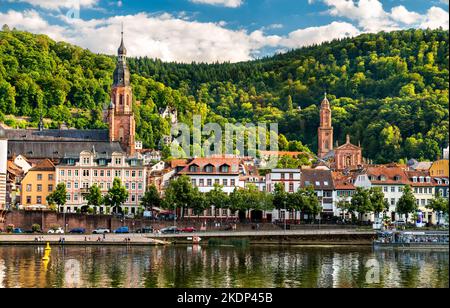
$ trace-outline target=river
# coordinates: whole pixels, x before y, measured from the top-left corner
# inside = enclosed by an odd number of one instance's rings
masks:
[[[50,262],[43,262],[43,247],[27,246],[0,246],[0,288],[25,287],[29,288],[98,287],[167,288],[175,287],[184,288],[197,288],[212,287],[216,288],[305,287],[319,288],[380,287],[384,288],[401,287],[449,287],[449,251],[395,251],[374,252],[371,247],[358,247],[354,246],[336,247],[264,246],[234,247],[180,246],[142,247],[82,246],[53,247],[50,256]]]

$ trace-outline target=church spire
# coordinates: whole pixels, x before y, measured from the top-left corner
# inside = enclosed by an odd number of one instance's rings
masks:
[[[122,22],[121,37],[121,41],[120,45],[118,49],[118,60],[114,74],[114,82],[113,86],[119,87],[122,86],[130,86],[130,74],[126,59],[127,53],[127,49],[125,48],[124,39],[124,35],[123,24]]]

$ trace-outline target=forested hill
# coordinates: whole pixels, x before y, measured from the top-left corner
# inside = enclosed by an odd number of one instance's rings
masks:
[[[449,57],[448,30],[409,30],[388,33],[370,34],[301,49],[259,60],[233,64],[188,64],[166,63],[146,58],[129,59],[135,98],[142,103],[135,106],[139,138],[149,147],[155,146],[162,135],[168,133],[169,124],[158,116],[157,109],[170,104],[178,108],[182,121],[189,122],[193,114],[201,114],[208,121],[225,122],[279,122],[281,134],[280,148],[294,150],[303,149],[303,143],[315,151],[319,116],[319,105],[326,90],[333,109],[333,124],[338,141],[342,143],[349,132],[354,143],[361,141],[365,156],[381,163],[413,157],[419,159],[435,159],[448,141],[449,111],[448,107]],[[41,112],[45,114],[49,126],[57,126],[61,121],[76,127],[102,127],[101,110],[108,101],[115,60],[111,57],[99,55],[65,43],[57,43],[44,36],[4,28],[0,34],[0,119],[13,126],[24,126],[23,122],[17,120],[17,116],[30,116],[35,126]],[[16,120],[11,119],[8,114],[16,115]]]

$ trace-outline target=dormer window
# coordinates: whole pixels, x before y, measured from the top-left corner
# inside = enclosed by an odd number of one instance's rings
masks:
[[[228,173],[229,171],[229,166],[227,165],[222,165],[220,168],[221,173]]]
[[[426,177],[426,182],[429,183],[431,182],[431,177],[426,176],[428,177]]]
[[[419,177],[419,182],[422,183],[424,182],[424,177],[422,176]]]
[[[386,177],[384,175],[380,175],[379,177],[379,181],[386,181]]]
[[[85,165],[89,165],[90,163],[90,158],[88,157],[84,157],[83,160],[83,164]]]
[[[68,159],[67,162],[68,165],[75,165],[75,160],[73,159]]]
[[[416,183],[417,181],[417,177],[415,175],[413,178],[413,182]]]
[[[106,160],[104,159],[100,159],[99,158],[98,163],[100,166],[105,166],[106,164]]]
[[[198,172],[198,166],[196,165],[192,165],[189,167],[189,171],[192,172]]]
[[[401,177],[399,175],[395,175],[397,176],[394,176],[394,181],[400,181]]]
[[[117,165],[121,165],[122,163],[122,159],[120,158],[116,158],[115,161],[116,166]]]
[[[206,166],[205,166],[204,170],[206,171],[204,172],[211,173],[212,173],[214,168],[213,167],[212,165],[208,165]]]

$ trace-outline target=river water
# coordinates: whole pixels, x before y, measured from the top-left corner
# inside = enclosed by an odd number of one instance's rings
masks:
[[[201,288],[206,287],[223,288],[246,287],[251,288],[270,287],[311,287],[315,288],[381,287],[387,288],[396,287],[449,287],[449,251],[373,251],[371,247],[307,247],[291,246],[287,247],[271,246],[231,247],[185,246],[147,247],[80,247],[53,247],[48,262],[43,262],[43,247],[23,246],[0,246],[0,288],[26,287],[30,288],[43,287],[59,288],[66,287],[126,287],[153,288],[160,287]]]

